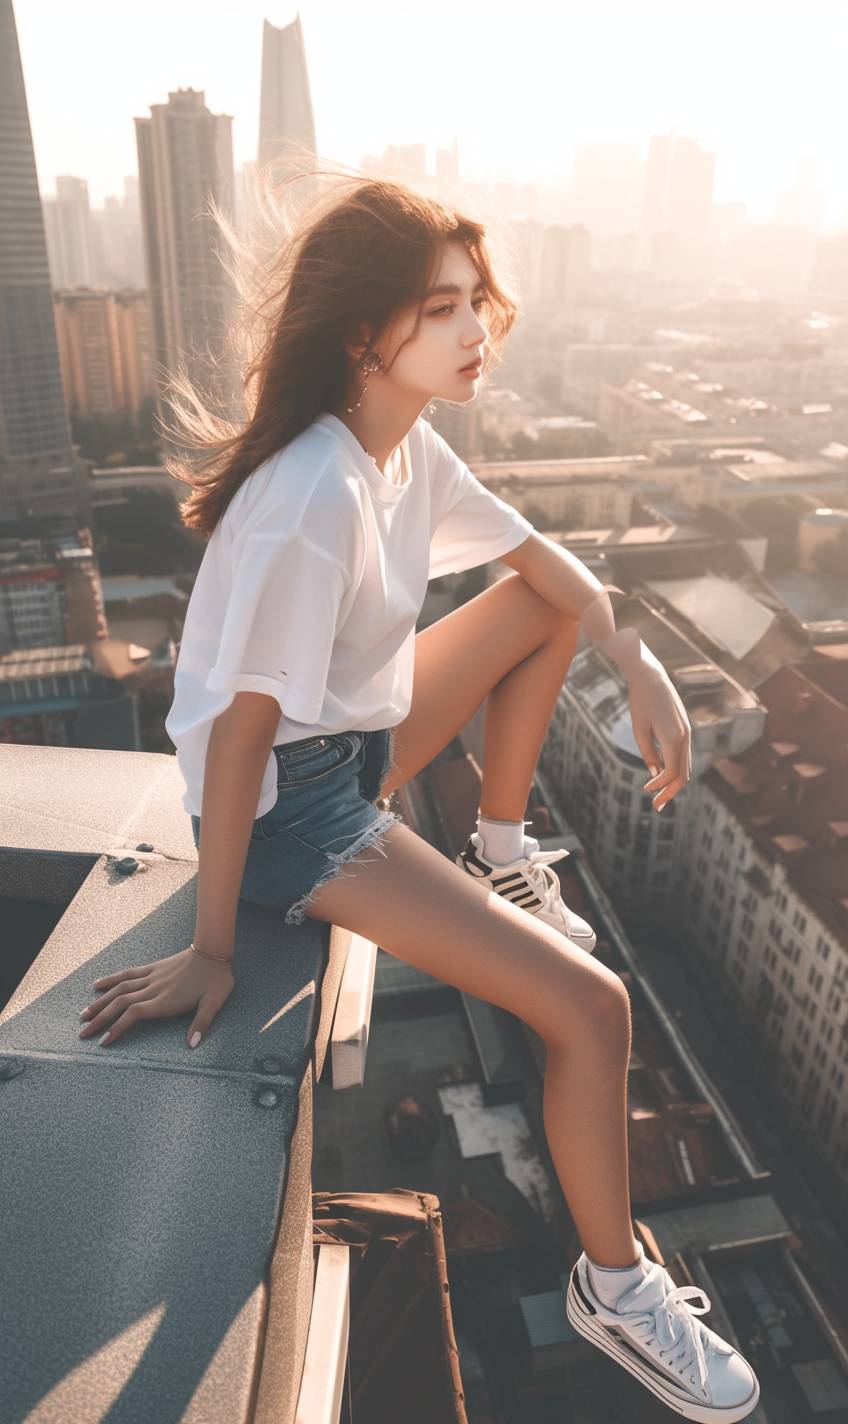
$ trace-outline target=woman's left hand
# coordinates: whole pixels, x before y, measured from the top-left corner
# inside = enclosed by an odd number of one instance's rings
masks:
[[[153,1018],[174,1016],[190,1010],[196,1010],[187,1035],[188,1046],[195,1047],[200,1040],[190,1042],[195,1034],[203,1035],[234,988],[235,980],[231,963],[203,958],[189,948],[173,955],[139,967],[129,967],[95,981],[95,987],[103,990],[102,996],[82,1011],[87,1021],[80,1032],[80,1037],[90,1037],[108,1028],[107,1044],[113,1042],[137,1022]]]
[[[691,728],[685,708],[679,695],[661,664],[652,659],[643,663],[630,679],[629,698],[634,737],[648,768],[657,772],[642,788],[654,797],[654,809],[659,811],[689,782],[691,775]],[[656,753],[655,744],[659,745],[662,754]]]

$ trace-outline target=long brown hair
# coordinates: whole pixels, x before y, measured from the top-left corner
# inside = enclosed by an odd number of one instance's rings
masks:
[[[310,424],[321,411],[336,409],[349,391],[353,365],[345,345],[362,339],[361,324],[366,323],[374,346],[401,309],[420,304],[412,338],[418,333],[423,299],[436,274],[447,241],[461,242],[486,287],[487,369],[494,364],[517,314],[513,271],[505,282],[496,278],[483,223],[406,182],[313,167],[272,186],[271,165],[257,171],[253,212],[270,237],[268,253],[244,237],[212,201],[209,211],[227,241],[221,259],[232,280],[235,297],[227,338],[243,389],[244,420],[236,421],[213,409],[183,369],[171,376],[167,397],[179,424],[167,430],[172,450],[163,463],[170,474],[193,488],[180,507],[182,522],[209,537],[234,494],[251,473]],[[281,194],[296,177],[308,179],[308,199],[296,221]],[[487,218],[501,252],[499,266],[510,269],[510,248],[505,229]]]

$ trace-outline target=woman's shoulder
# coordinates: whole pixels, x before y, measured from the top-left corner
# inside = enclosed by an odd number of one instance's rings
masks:
[[[255,527],[278,524],[280,532],[295,532],[311,507],[317,512],[356,510],[355,483],[342,461],[337,458],[333,440],[322,439],[315,427],[308,427],[287,444],[271,454],[247,476],[229,503],[223,517],[233,535],[248,532]]]
[[[356,493],[330,447],[314,446],[307,460],[302,448],[293,449],[300,436],[257,466],[239,488],[222,517],[221,536],[230,552],[230,559],[241,560],[255,543],[257,557],[264,554],[268,539],[282,546],[295,539],[306,543],[315,555],[322,553],[352,574],[361,566],[364,544],[361,512]]]

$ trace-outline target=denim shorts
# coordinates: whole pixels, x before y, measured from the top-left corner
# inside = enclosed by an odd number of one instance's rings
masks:
[[[368,845],[380,850],[379,843],[390,825],[403,819],[377,799],[384,776],[394,767],[394,728],[318,735],[273,746],[277,766],[277,800],[271,810],[253,822],[239,898],[283,915],[286,924],[302,924],[310,898],[317,887],[340,873],[344,862]],[[194,845],[199,847],[200,817],[193,814],[191,820]]]

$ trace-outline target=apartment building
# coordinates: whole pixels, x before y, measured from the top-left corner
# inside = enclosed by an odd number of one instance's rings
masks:
[[[649,794],[641,789],[649,774],[634,738],[627,693],[612,664],[592,647],[585,647],[574,658],[539,762],[548,783],[557,789],[564,810],[586,848],[601,881],[634,922],[649,920],[672,901],[686,855],[683,825],[690,817],[690,798],[674,798],[658,817]],[[756,695],[735,681],[669,621],[637,596],[624,603],[617,600],[616,625],[633,625],[678,684],[692,729],[694,776],[698,776],[718,758],[744,751],[761,736],[765,717]]]
[[[705,988],[755,1046],[774,1089],[795,1129],[805,1133],[811,1151],[848,1189],[848,1094],[844,1091],[848,1061],[848,646],[823,649],[821,656],[840,671],[841,695],[818,686],[804,666],[780,668],[757,691],[766,717],[762,735],[745,750],[724,757],[690,787],[687,846],[680,859],[680,902],[686,917],[685,949]]]

